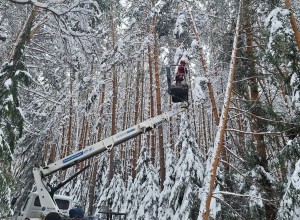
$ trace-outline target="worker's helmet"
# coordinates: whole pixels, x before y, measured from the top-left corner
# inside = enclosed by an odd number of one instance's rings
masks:
[[[185,60],[181,60],[180,63],[181,65],[185,65],[186,64]]]

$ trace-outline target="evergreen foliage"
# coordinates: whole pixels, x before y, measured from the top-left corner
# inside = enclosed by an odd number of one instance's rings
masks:
[[[175,160],[174,153],[171,149],[170,147],[169,147],[166,152],[166,179],[164,183],[164,187],[161,193],[160,192],[159,204],[158,215],[160,219],[164,219],[169,220],[174,219],[174,210],[171,205],[170,202],[170,197],[172,192],[172,188],[174,187],[176,173],[175,172]]]
[[[9,198],[11,195],[11,190],[10,186],[14,183],[13,178],[10,176],[12,156],[19,141],[23,134],[24,124],[24,117],[22,107],[20,100],[19,87],[21,85],[28,87],[31,81],[31,75],[29,74],[25,64],[25,44],[30,41],[30,35],[33,24],[34,14],[28,20],[21,34],[20,39],[15,47],[11,60],[3,63],[0,69],[0,103],[1,101],[0,110],[0,165],[2,172],[0,172],[2,181],[0,183],[0,187],[2,190],[1,202],[0,203],[1,208],[0,213],[9,213],[11,210]]]
[[[158,173],[150,162],[150,158],[147,151],[145,145],[141,150],[139,159],[137,163],[137,174],[132,186],[130,190],[132,193],[132,206],[130,210],[128,210],[129,214],[128,213],[128,218],[133,219],[137,219],[141,220],[146,218],[147,219],[155,220],[159,219],[158,214],[158,207],[159,195],[160,189],[158,181]]]
[[[176,144],[180,149],[180,156],[177,163],[175,167],[175,173],[174,185],[172,188],[171,195],[169,201],[170,206],[173,210],[175,219],[197,219],[200,203],[201,190],[203,179],[204,169],[203,164],[203,160],[200,155],[198,150],[199,148],[194,138],[192,133],[187,119],[187,115],[183,114],[181,118],[180,133]]]

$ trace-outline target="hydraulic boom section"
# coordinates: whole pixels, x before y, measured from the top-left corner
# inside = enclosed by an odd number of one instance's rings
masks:
[[[169,121],[171,117],[185,110],[189,106],[185,103],[180,103],[182,104],[178,108],[149,119],[136,125],[118,133],[114,135],[104,139],[99,142],[85,148],[71,155],[66,157],[40,169],[41,173],[45,176],[49,175],[56,171],[70,167],[82,161],[90,158],[107,150],[109,150],[113,147],[135,137],[152,129],[156,127],[165,121]]]
[[[36,185],[37,189],[37,193],[39,197],[40,203],[45,213],[53,212],[60,213],[60,210],[54,200],[54,192],[61,186],[65,185],[65,183],[61,184],[56,187],[52,187],[44,181],[44,177],[49,175],[57,171],[68,168],[82,161],[86,160],[107,150],[111,150],[115,146],[125,142],[141,134],[151,130],[155,128],[164,122],[169,121],[171,117],[178,114],[183,111],[187,109],[188,103],[183,102],[178,105],[176,109],[170,111],[149,119],[125,130],[118,133],[110,137],[104,139],[99,142],[85,148],[68,156],[53,163],[47,166],[43,167],[35,167],[33,170],[34,178]],[[27,216],[28,212],[26,210],[19,219],[23,219]],[[47,187],[52,188],[49,191]]]

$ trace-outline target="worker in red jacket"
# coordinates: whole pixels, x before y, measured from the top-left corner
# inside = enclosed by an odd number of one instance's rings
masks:
[[[187,74],[188,70],[186,66],[186,64],[185,60],[181,60],[180,62],[180,66],[178,67],[175,80],[176,80],[176,85],[180,85],[181,83],[185,78],[185,74]]]

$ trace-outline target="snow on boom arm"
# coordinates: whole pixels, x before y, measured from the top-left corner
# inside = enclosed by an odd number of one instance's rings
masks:
[[[65,169],[70,167],[82,161],[86,160],[107,150],[111,149],[115,146],[133,138],[152,129],[156,127],[162,123],[169,120],[173,116],[183,111],[187,108],[187,104],[182,102],[179,108],[149,119],[114,135],[104,139],[90,146],[88,146],[81,150],[72,154],[49,165],[44,167],[36,167],[33,169],[33,173],[38,193],[42,207],[45,207],[45,212],[60,212],[50,195],[43,181],[43,177],[47,176],[59,170]]]

